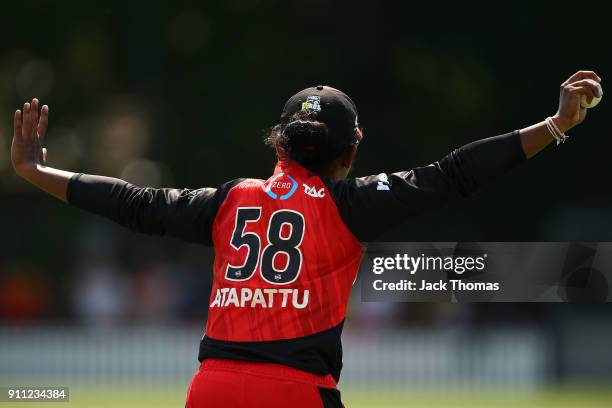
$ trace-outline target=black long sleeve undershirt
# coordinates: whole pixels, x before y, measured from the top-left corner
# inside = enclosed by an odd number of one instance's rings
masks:
[[[242,180],[234,180],[223,185],[218,188],[182,189],[139,187],[119,179],[95,175],[75,174],[69,182],[67,200],[72,205],[112,220],[135,231],[151,235],[170,235],[186,241],[212,246],[212,226],[218,209],[224,200],[228,190]]]
[[[360,241],[365,242],[373,240],[402,221],[443,205],[450,200],[459,196],[469,196],[483,186],[499,177],[526,160],[520,139],[519,131],[475,141],[455,150],[440,160],[426,166],[389,174],[382,174],[339,181],[325,180],[345,223]]]
[[[442,159],[427,166],[389,174],[382,174],[339,181],[324,180],[337,206],[342,219],[360,241],[370,241],[405,219],[444,204],[452,197],[469,195],[482,186],[500,176],[526,159],[521,145],[519,131],[473,142],[453,151]],[[138,232],[160,235],[170,235],[188,241],[212,245],[212,227],[217,211],[230,189],[242,180],[233,180],[217,188],[204,188],[199,190],[142,188],[115,178],[78,174],[70,180],[67,195],[68,202],[75,206],[115,221]]]

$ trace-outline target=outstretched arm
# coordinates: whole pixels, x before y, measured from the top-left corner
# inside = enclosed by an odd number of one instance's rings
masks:
[[[34,98],[31,103],[26,103],[21,111],[15,111],[14,134],[11,152],[11,156],[14,168],[17,174],[40,189],[58,198],[75,206],[110,219],[137,232],[159,235],[170,235],[184,240],[212,245],[212,225],[218,208],[233,183],[228,183],[218,189],[206,188],[196,190],[180,189],[160,189],[139,187],[115,178],[78,174],[53,168],[46,166],[47,151],[42,146],[48,123],[49,109],[45,104],[38,115],[39,102]]]
[[[345,223],[361,241],[370,241],[407,219],[443,205],[456,196],[467,196],[536,154],[554,140],[553,135],[549,132],[546,122],[542,121],[526,128],[502,135],[476,141],[456,149],[440,160],[429,165],[395,173],[375,175],[339,181],[327,180],[326,183]],[[586,79],[591,79],[600,82],[600,78],[592,71],[579,71],[562,84],[558,112],[551,118],[560,132],[564,132],[583,122],[587,111],[580,106],[581,95],[586,95],[588,100],[594,96],[600,96],[598,87]]]

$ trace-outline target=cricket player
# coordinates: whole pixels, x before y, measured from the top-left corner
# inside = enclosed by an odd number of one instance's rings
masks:
[[[200,365],[187,392],[187,408],[214,407],[342,407],[338,383],[342,366],[341,336],[350,292],[362,257],[362,243],[370,241],[399,222],[444,204],[458,196],[466,196],[535,155],[552,141],[565,141],[565,132],[584,121],[587,110],[581,107],[581,97],[600,97],[599,77],[592,71],[579,71],[562,84],[557,113],[541,122],[519,130],[467,144],[430,165],[405,171],[354,178],[346,178],[364,137],[355,104],[345,93],[328,86],[309,87],[292,96],[284,105],[279,124],[273,127],[265,142],[275,149],[278,159],[273,174],[266,180],[250,178],[232,180],[215,188],[184,189],[139,187],[118,179],[61,170],[47,166],[47,150],[43,147],[50,109],[35,99],[15,112],[11,159],[17,174],[40,189],[69,204],[110,219],[139,233],[171,236],[214,248],[213,285],[206,328],[199,350]]]

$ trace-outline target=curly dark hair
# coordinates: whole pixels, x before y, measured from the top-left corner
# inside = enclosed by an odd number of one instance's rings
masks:
[[[351,143],[339,145],[334,144],[329,134],[328,125],[316,119],[316,113],[311,110],[304,110],[296,113],[285,123],[278,124],[271,128],[264,140],[265,144],[277,150],[280,155],[296,162],[316,174],[323,174],[328,170],[331,163],[350,148]]]

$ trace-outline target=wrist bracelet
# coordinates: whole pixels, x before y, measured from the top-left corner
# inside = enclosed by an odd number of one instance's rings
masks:
[[[558,145],[565,142],[568,137],[567,135],[566,135],[562,132],[560,130],[552,119],[551,117],[547,117],[545,121],[548,130],[552,137],[557,141],[557,145]]]

